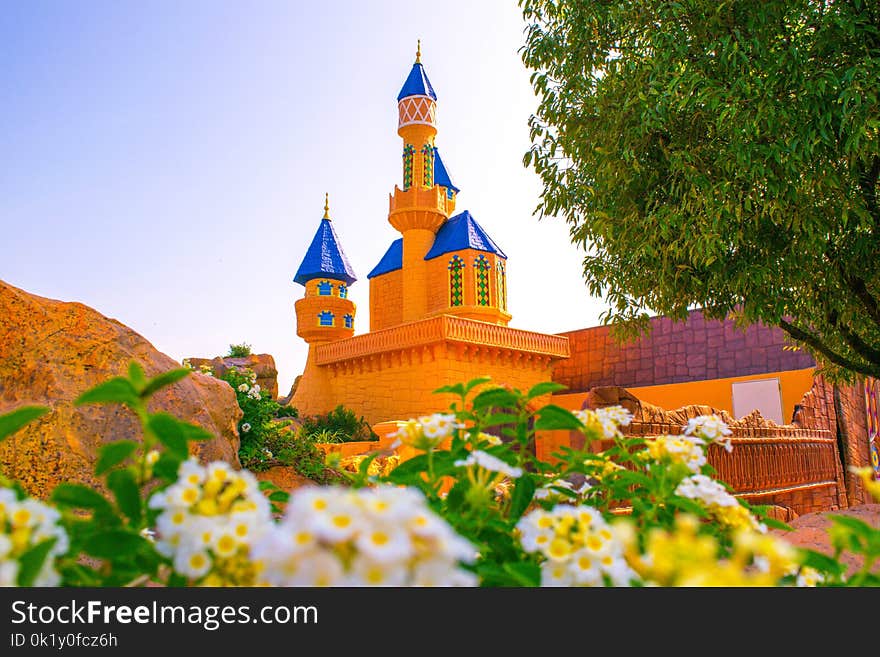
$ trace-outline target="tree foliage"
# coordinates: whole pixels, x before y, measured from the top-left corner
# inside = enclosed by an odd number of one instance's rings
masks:
[[[565,217],[574,243],[585,248],[584,272],[591,293],[606,296],[611,306],[603,319],[616,322],[629,334],[647,327],[648,311],[684,320],[690,308],[701,307],[706,316],[777,325],[815,356],[827,373],[849,379],[854,373],[880,377],[880,209],[877,202],[880,171],[880,3],[864,0],[624,0],[611,2],[575,0],[519,0],[527,26],[523,56],[541,105],[530,121],[532,146],[523,161],[540,175],[544,186],[538,214]]]

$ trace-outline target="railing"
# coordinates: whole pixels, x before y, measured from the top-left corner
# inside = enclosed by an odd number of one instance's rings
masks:
[[[531,332],[448,315],[440,316],[389,328],[323,345],[316,346],[316,363],[322,365],[398,350],[430,345],[446,341],[527,353],[556,358],[569,357],[568,338]]]
[[[720,446],[712,444],[709,449],[708,459],[717,472],[717,477],[731,486],[735,494],[751,496],[769,495],[794,489],[837,484],[838,464],[835,439],[812,438],[778,437],[779,438],[733,439],[733,451],[729,453]]]

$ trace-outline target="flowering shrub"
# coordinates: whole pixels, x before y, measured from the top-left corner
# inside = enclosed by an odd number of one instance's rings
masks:
[[[378,467],[379,453],[358,459],[356,472],[349,472],[349,486],[312,486],[287,494],[223,463],[200,464],[189,457],[189,442],[212,437],[202,429],[164,413],[149,413],[146,403],[155,392],[189,374],[184,368],[148,380],[138,365],[132,363],[127,377],[117,377],[84,393],[76,403],[122,403],[136,415],[143,427],[143,443],[125,440],[105,443],[101,448],[94,468],[108,494],[72,482],[58,485],[47,503],[29,499],[15,483],[0,480],[0,583],[21,585],[116,586],[155,582],[168,585],[238,585],[727,586],[877,585],[880,579],[870,571],[880,555],[880,531],[854,518],[833,515],[833,556],[795,548],[766,529],[785,526],[733,496],[704,459],[712,442],[734,450],[729,430],[717,417],[705,416],[689,422],[682,435],[632,439],[620,431],[631,419],[622,407],[572,413],[553,405],[537,406],[534,401],[560,387],[542,383],[525,393],[498,387],[475,391],[486,379],[440,389],[459,398],[449,411],[402,422],[397,439],[421,453],[405,461]],[[536,430],[580,431],[588,444],[598,440],[611,445],[601,453],[564,448],[556,464],[541,462],[527,448]],[[0,441],[46,410],[27,406],[0,417]],[[864,567],[849,576],[839,560],[844,551],[862,556]],[[880,487],[868,470],[856,471],[879,501]],[[254,397],[252,381],[238,393]]]
[[[339,404],[336,408],[324,414],[304,417],[300,431],[300,436],[324,443],[337,443],[357,441],[369,441],[378,440],[378,436],[373,432],[369,423],[362,417],[358,417],[353,411]]]
[[[239,423],[240,446],[239,457],[243,467],[255,471],[265,470],[274,465],[289,465],[305,476],[319,483],[331,483],[341,478],[325,466],[323,452],[315,445],[316,439],[295,430],[293,420],[298,414],[295,410],[281,405],[256,384],[256,374],[248,369],[242,370],[232,367],[221,377],[234,389],[239,406],[244,413]]]

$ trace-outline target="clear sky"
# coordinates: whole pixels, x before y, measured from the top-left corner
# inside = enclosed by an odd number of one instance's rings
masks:
[[[438,146],[454,183],[461,189],[456,210],[468,209],[508,255],[509,301],[513,327],[553,333],[596,325],[606,304],[589,296],[582,276],[582,252],[571,245],[564,220],[533,216],[540,192],[538,175],[521,164],[529,143],[527,122],[537,103],[519,54],[525,25],[515,0],[447,0],[431,3],[395,1],[223,2],[216,0],[46,2],[31,0],[3,4],[0,38],[0,279],[38,295],[84,303],[132,328],[173,359],[224,354],[230,343],[249,342],[255,351],[275,356],[282,396],[305,365],[306,345],[296,336],[293,304],[304,292],[292,279],[323,214],[324,191],[329,192],[334,226],[358,278],[349,295],[357,303],[356,334],[368,331],[368,274],[397,234],[387,222],[388,195],[401,180],[401,142],[396,133],[396,97],[414,61],[416,39],[422,39],[422,61],[438,96]]]

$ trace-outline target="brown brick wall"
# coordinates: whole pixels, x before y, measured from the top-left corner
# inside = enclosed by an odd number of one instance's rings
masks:
[[[849,505],[863,504],[872,502],[859,479],[847,470],[851,467],[862,467],[870,464],[870,456],[868,448],[868,434],[863,382],[858,382],[852,385],[838,384],[839,397],[840,418],[837,411],[834,397],[834,386],[821,377],[817,377],[811,390],[806,393],[801,403],[801,408],[796,411],[793,424],[797,426],[823,428],[832,432],[838,439],[843,448],[843,463],[847,469],[844,474]]]
[[[732,320],[721,321],[705,319],[700,311],[693,311],[686,322],[674,322],[665,316],[651,319],[652,332],[626,344],[619,344],[611,337],[609,326],[598,326],[559,334],[569,338],[572,358],[556,363],[552,379],[567,386],[571,392],[585,391],[596,386],[613,386],[632,387],[667,384],[803,369],[815,366],[815,361],[804,351],[784,351],[784,333],[779,328],[753,324],[743,330],[736,327]]]

